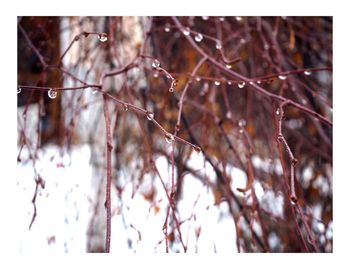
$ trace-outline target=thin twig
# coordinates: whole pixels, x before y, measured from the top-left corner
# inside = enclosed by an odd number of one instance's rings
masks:
[[[106,129],[106,144],[107,166],[107,171],[106,194],[106,203],[105,201],[107,219],[106,226],[106,235],[105,252],[108,253],[110,252],[111,228],[111,186],[112,176],[111,157],[111,153],[113,148],[112,143],[111,133],[110,126],[110,118],[108,108],[108,101],[107,96],[103,96],[104,106],[104,114]]]

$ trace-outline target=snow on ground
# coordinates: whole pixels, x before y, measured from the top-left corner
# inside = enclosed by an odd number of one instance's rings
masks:
[[[37,216],[30,232],[28,228],[33,214],[33,206],[31,202],[35,187],[33,166],[31,162],[17,164],[17,188],[21,210],[18,214],[18,224],[19,230],[16,234],[17,251],[21,253],[60,253],[64,252],[75,253],[82,253],[86,251],[87,239],[86,234],[92,207],[93,198],[96,191],[92,183],[93,167],[89,164],[91,151],[88,145],[73,147],[71,154],[61,153],[59,148],[55,146],[47,146],[39,152],[39,159],[34,166],[45,182],[45,188],[40,190],[36,201],[37,209]],[[165,253],[165,245],[163,227],[168,203],[160,179],[145,175],[144,184],[153,180],[157,191],[154,204],[146,200],[142,192],[137,192],[133,195],[134,187],[131,182],[126,182],[121,199],[114,193],[112,200],[112,228],[111,251],[117,253]],[[237,252],[235,227],[232,217],[229,213],[226,201],[216,204],[212,191],[193,175],[187,174],[183,179],[183,190],[181,198],[177,204],[180,221],[187,220],[180,226],[184,242],[188,247],[188,253],[232,253]],[[273,203],[266,202],[268,210],[277,215],[281,215],[281,204],[280,197],[275,197],[273,193],[265,192],[257,180],[254,184],[258,199],[263,202],[271,200]],[[202,154],[193,153],[189,160],[188,165],[207,177],[213,183],[215,179],[215,173],[209,163],[205,163]],[[227,172],[232,178],[231,188],[237,195],[241,195],[235,188],[243,188],[246,183],[246,176],[244,172],[234,167],[228,167]],[[155,162],[165,183],[169,184],[171,176],[171,169],[165,157],[158,157]],[[176,241],[171,249],[176,251],[183,252],[181,244]],[[275,203],[275,207],[268,206]],[[253,229],[259,230],[260,226]]]

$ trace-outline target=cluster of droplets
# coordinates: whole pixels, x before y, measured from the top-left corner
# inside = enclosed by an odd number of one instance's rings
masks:
[[[108,39],[108,37],[106,33],[100,33],[102,34],[98,34],[98,38],[100,42],[106,42]]]
[[[52,99],[55,99],[57,96],[57,90],[56,90],[53,88],[51,88],[48,92],[48,97]]]

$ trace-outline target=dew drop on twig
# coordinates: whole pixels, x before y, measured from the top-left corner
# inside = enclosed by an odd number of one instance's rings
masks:
[[[239,127],[242,127],[240,128],[245,127],[246,123],[247,122],[243,119],[240,119],[238,123]]]
[[[168,144],[169,144],[173,143],[174,139],[174,136],[172,134],[168,133],[165,134],[165,139]]]
[[[304,73],[307,77],[308,76],[312,74],[313,73],[309,70],[305,70]]]
[[[261,84],[261,81],[259,80],[258,79],[257,84]]]
[[[202,16],[202,19],[206,21],[207,20],[209,19],[209,16]]]
[[[219,21],[223,22],[224,20],[225,22],[225,17],[221,16],[223,17],[219,17]]]
[[[288,77],[285,75],[280,75],[278,77],[280,80],[284,80]]]
[[[19,86],[17,89],[17,94],[21,93],[21,88]]]
[[[194,79],[199,82],[200,80],[201,82],[201,78],[198,76]]]
[[[98,38],[100,42],[106,42],[108,39],[108,37],[106,33],[102,33],[98,35]]]
[[[203,35],[201,33],[197,33],[194,38],[196,42],[201,42],[203,39]]]
[[[98,89],[94,87],[91,88],[91,93],[94,94],[96,94],[98,91]]]
[[[221,82],[220,81],[216,81],[213,83],[217,86],[221,85]]]
[[[199,154],[200,153],[202,152],[201,148],[199,146],[195,145],[193,145],[192,148],[195,152]]]
[[[154,113],[149,111],[147,111],[146,114],[148,120],[153,120],[154,116]]]
[[[154,59],[152,63],[152,67],[155,68],[159,68],[160,67],[160,63],[159,60],[155,59]]]
[[[170,93],[174,92],[174,88],[172,87],[170,87],[169,90],[169,92],[172,92]]]
[[[279,107],[276,111],[276,115],[280,115],[280,110]]]
[[[48,97],[52,99],[55,99],[57,96],[57,91],[55,89],[51,88],[48,92]]]
[[[128,111],[129,110],[129,106],[127,104],[123,104],[123,107],[124,111]]]
[[[232,84],[232,81],[227,81],[227,84],[230,85]]]
[[[235,17],[236,21],[240,22],[241,20],[242,22],[242,17],[241,16],[237,16]]]
[[[245,84],[245,82],[241,82],[239,83],[238,84],[239,89],[240,88],[244,88]]]
[[[217,41],[216,44],[216,49],[220,50],[221,48],[222,50],[222,45],[221,41]]]
[[[233,67],[231,66],[233,65],[229,64],[224,65],[227,67],[225,68],[231,69]]]
[[[187,27],[182,30],[184,31],[182,31],[185,36],[189,36],[190,35],[190,31],[189,27]]]
[[[170,25],[167,23],[165,26],[164,31],[166,32],[170,32]]]

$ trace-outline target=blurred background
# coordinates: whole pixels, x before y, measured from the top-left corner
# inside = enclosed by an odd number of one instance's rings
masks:
[[[263,252],[333,252],[332,169],[332,126],[293,106],[285,106],[282,122],[282,132],[297,162],[295,173],[296,205],[290,198],[290,160],[285,146],[278,142],[279,103],[275,99],[259,94],[249,82],[257,84],[270,93],[286,98],[332,121],[332,17],[208,17],[35,17],[18,17],[17,157],[17,184],[23,209],[18,214],[22,229],[16,234],[19,252],[64,252],[75,253],[104,251],[106,223],[105,201],[106,169],[106,130],[103,109],[103,95],[98,88],[85,85],[98,85],[104,73],[130,66],[127,70],[103,80],[103,90],[117,99],[152,112],[156,121],[167,131],[201,148],[200,152],[186,143],[165,140],[164,131],[142,114],[111,99],[108,103],[112,136],[112,225],[111,252],[164,253],[169,246],[169,252],[208,253]],[[224,71],[218,64],[250,79],[245,81]],[[182,112],[178,126],[179,100],[185,91]],[[174,214],[170,208],[167,196],[173,194]],[[172,173],[175,181],[175,192],[171,192]],[[81,86],[87,88],[74,90],[58,90]],[[213,61],[203,60],[203,53]]]

